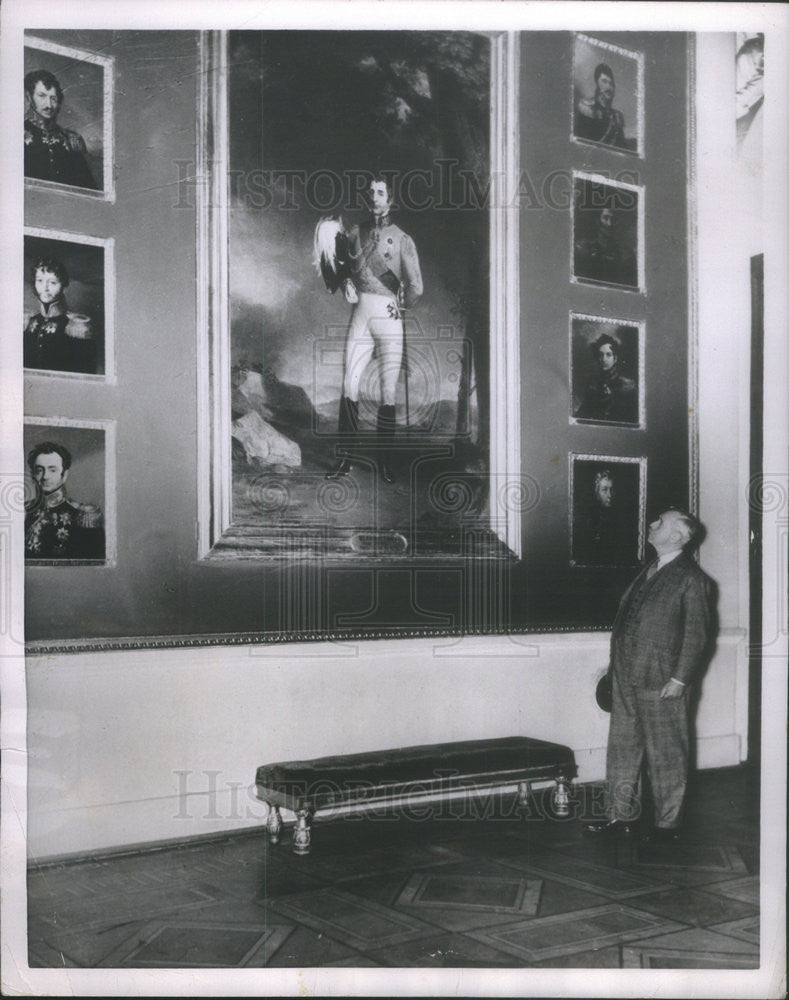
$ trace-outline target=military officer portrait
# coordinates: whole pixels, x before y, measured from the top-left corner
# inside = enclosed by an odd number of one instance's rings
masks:
[[[641,382],[639,364],[641,351],[639,326],[619,324],[590,317],[572,316],[571,346],[573,405],[572,416],[578,421],[639,426],[639,387]]]
[[[626,152],[640,152],[640,140],[642,81],[641,55],[581,34],[575,36],[573,67],[573,138],[585,142],[592,142]]]
[[[639,258],[639,229],[641,225],[642,189],[613,182],[605,182],[588,175],[576,174],[574,184],[573,273],[576,280],[619,286],[629,290],[640,290],[641,270]]]
[[[64,104],[64,93],[58,78],[50,71],[43,69],[34,69],[26,74],[24,81],[27,108],[24,124],[24,167],[25,177],[81,188],[96,190],[100,189],[90,165],[87,145],[82,135],[76,131],[57,124]]]
[[[70,283],[69,273],[64,263],[57,258],[45,256],[37,259],[31,267],[31,282],[39,307],[27,321],[24,331],[24,367],[30,369],[82,373],[96,373],[96,355],[92,321],[90,315],[69,313],[65,292]]]
[[[67,373],[81,375],[104,375],[113,359],[114,338],[112,301],[114,264],[114,239],[26,226],[24,233],[23,352],[24,367],[35,372]]]
[[[353,473],[353,444],[359,433],[359,403],[363,382],[370,365],[374,365],[372,391],[378,402],[376,421],[377,448],[376,465],[379,478],[389,485],[395,482],[396,472],[391,460],[397,423],[395,400],[397,382],[404,359],[405,337],[403,310],[412,308],[423,293],[423,285],[417,249],[412,238],[393,221],[391,214],[393,199],[390,183],[384,176],[374,175],[369,186],[370,219],[345,231],[338,220],[322,220],[317,226],[315,240],[315,260],[330,291],[341,288],[352,309],[345,345],[343,379],[338,419],[338,431],[341,436],[343,453],[327,474],[328,480],[341,478]]]
[[[105,561],[106,551],[103,513],[98,503],[80,502],[71,498],[67,491],[67,483],[72,465],[72,453],[64,444],[50,440],[41,440],[32,447],[27,456],[27,463],[34,486],[31,499],[26,505],[25,524],[25,561],[75,560],[84,561]]]

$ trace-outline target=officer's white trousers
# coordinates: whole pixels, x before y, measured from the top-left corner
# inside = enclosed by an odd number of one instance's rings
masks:
[[[343,385],[344,396],[351,401],[358,401],[364,380],[365,384],[365,395],[375,399],[380,394],[380,405],[394,405],[396,386],[402,359],[404,330],[399,308],[393,296],[359,292],[359,302],[354,305],[345,347],[345,371]],[[375,355],[375,364],[367,371],[369,363]]]

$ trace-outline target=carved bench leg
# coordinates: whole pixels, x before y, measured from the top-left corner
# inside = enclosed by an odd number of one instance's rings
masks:
[[[282,823],[279,807],[269,803],[269,812],[267,822],[267,829],[269,836],[269,840],[270,844],[275,845],[279,842]]]
[[[553,799],[552,805],[556,816],[564,818],[569,816],[570,810],[570,803],[569,786],[567,780],[562,774],[555,778],[556,784],[552,797]]]
[[[518,804],[522,806],[528,805],[531,794],[531,789],[528,781],[523,781],[518,783]]]
[[[293,832],[293,852],[298,855],[306,855],[310,853],[311,832],[309,824],[310,820],[309,809],[301,809],[296,812],[297,822]]]

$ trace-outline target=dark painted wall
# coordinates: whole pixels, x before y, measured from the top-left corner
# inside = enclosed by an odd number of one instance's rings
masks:
[[[521,57],[521,165],[539,199],[521,209],[521,353],[524,471],[536,479],[541,494],[538,504],[523,516],[525,571],[514,585],[529,621],[561,624],[610,621],[619,595],[633,570],[570,568],[568,524],[568,453],[648,457],[647,513],[670,504],[688,504],[687,385],[688,327],[686,187],[686,35],[682,33],[595,33],[595,37],[645,54],[645,158],[570,141],[568,80],[571,69],[573,41],[570,33],[534,33],[523,35]],[[552,171],[601,173],[645,187],[646,294],[570,283],[571,208],[550,206],[544,196]],[[645,352],[646,430],[605,426],[571,425],[568,332],[570,311],[646,322]],[[557,200],[569,188],[570,182],[559,175],[551,187]]]
[[[524,515],[526,564],[514,573],[494,566],[463,574],[457,566],[426,570],[394,569],[379,573],[374,587],[372,570],[264,567],[259,563],[203,564],[196,562],[196,443],[195,212],[179,206],[177,162],[194,160],[198,38],[194,32],[37,32],[39,36],[115,57],[117,203],[109,205],[79,196],[28,190],[25,224],[116,238],[117,286],[116,346],[117,386],[34,376],[26,378],[25,413],[42,416],[117,420],[118,563],[114,568],[62,567],[27,570],[27,638],[245,632],[269,628],[411,626],[457,627],[472,584],[494,607],[473,606],[481,622],[566,623],[605,622],[628,573],[569,570],[567,520],[567,452],[649,456],[648,507],[687,500],[687,308],[685,194],[685,36],[676,35],[605,36],[646,54],[646,155],[644,161],[569,142],[569,103],[572,42],[569,34],[530,33],[522,39],[522,165],[536,184],[551,170],[635,168],[646,187],[647,294],[642,296],[569,284],[570,212],[523,209],[521,235],[523,428],[524,468],[541,485],[540,503]],[[568,310],[646,321],[647,431],[569,425]]]

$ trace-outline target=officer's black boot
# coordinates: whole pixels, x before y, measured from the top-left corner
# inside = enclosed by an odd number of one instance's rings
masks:
[[[385,405],[379,407],[377,415],[378,459],[378,466],[381,477],[386,483],[394,483],[395,479],[389,464],[389,453],[394,442],[395,430],[395,405]]]
[[[340,437],[339,450],[347,455],[349,448],[353,446],[353,441],[358,435],[358,401],[349,400],[343,395],[340,401],[338,424],[338,430]],[[348,475],[353,469],[350,457],[343,457],[328,474],[324,477],[329,480],[334,480]]]

